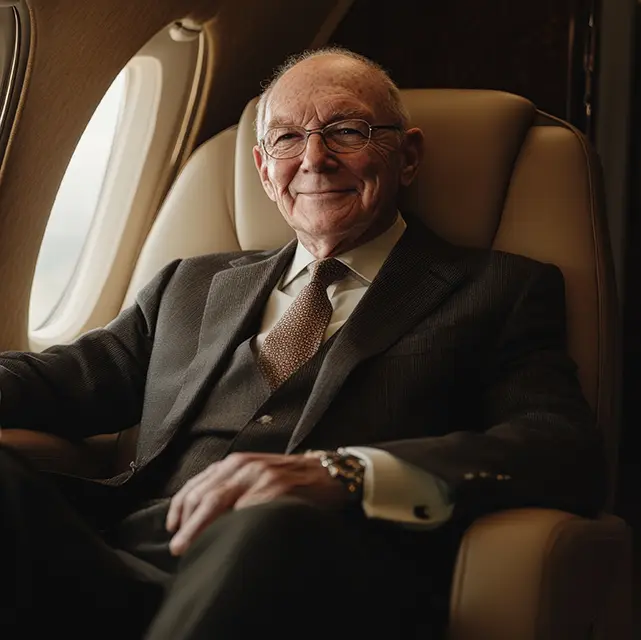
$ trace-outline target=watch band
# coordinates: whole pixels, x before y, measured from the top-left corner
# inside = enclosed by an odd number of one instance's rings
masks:
[[[331,477],[335,478],[342,482],[354,499],[362,499],[363,484],[365,469],[365,465],[360,458],[347,452],[342,447],[334,451],[321,451],[319,458],[322,466],[326,468]]]

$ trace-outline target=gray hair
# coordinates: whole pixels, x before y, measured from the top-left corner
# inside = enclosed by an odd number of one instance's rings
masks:
[[[393,118],[397,119],[400,125],[405,129],[409,126],[409,114],[402,101],[399,89],[388,73],[381,65],[362,55],[345,48],[337,46],[328,46],[317,49],[309,50],[289,56],[282,65],[278,67],[270,80],[265,83],[256,107],[257,113],[254,126],[258,140],[262,138],[267,100],[277,82],[281,79],[284,74],[299,63],[309,59],[325,55],[336,55],[356,61],[365,66],[372,76],[378,79],[386,89],[387,104],[385,105]]]

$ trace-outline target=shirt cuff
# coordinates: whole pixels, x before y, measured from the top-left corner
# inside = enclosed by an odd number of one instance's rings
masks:
[[[448,484],[443,480],[380,449],[369,447],[346,447],[347,452],[360,458],[365,464],[362,507],[367,517],[393,521],[413,529],[434,529],[450,519],[455,504],[451,501]]]

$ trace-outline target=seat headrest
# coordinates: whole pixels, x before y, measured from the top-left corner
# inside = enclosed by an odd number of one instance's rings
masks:
[[[425,137],[425,154],[414,182],[402,193],[400,208],[421,217],[433,229],[454,242],[478,246],[490,246],[499,223],[514,163],[537,113],[535,106],[525,98],[497,91],[461,90],[434,90],[416,89],[402,91],[402,97],[410,115],[411,124],[422,129]]]

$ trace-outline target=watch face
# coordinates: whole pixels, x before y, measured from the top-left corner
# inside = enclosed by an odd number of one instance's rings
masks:
[[[350,454],[340,454],[332,452],[324,455],[321,459],[321,464],[326,467],[331,477],[339,479],[346,484],[350,492],[355,492],[362,483],[365,467],[360,459]]]
[[[357,479],[361,478],[364,472],[364,465],[360,460],[354,456],[347,457],[344,457],[338,460],[336,464],[342,476],[348,479]]]
[[[360,473],[364,468],[364,466],[360,459],[354,456],[350,455],[341,458],[338,463],[341,467],[344,473],[351,475],[356,473]]]

